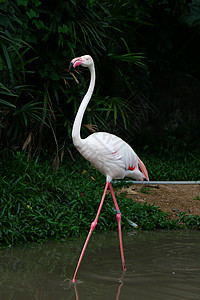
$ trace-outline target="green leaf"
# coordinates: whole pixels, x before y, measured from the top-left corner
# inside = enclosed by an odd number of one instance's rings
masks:
[[[69,29],[66,24],[61,25],[63,26],[58,26],[58,31],[59,33],[63,33],[68,34],[69,33]]]
[[[15,108],[17,107],[13,104],[7,101],[0,99],[0,103],[7,106],[14,108]]]
[[[26,12],[26,13],[30,19],[34,18],[38,18],[39,15],[40,14],[32,9],[28,12]]]
[[[46,28],[46,27],[43,22],[44,21],[40,20],[33,19],[32,23],[39,29]]]
[[[108,56],[112,59],[117,61],[121,61],[133,63],[138,66],[146,69],[146,66],[144,62],[142,61],[146,58],[145,57],[142,53],[130,53],[122,55],[109,54]]]
[[[28,3],[28,0],[17,0],[17,5],[25,6],[26,7]]]
[[[59,77],[57,73],[53,72],[50,73],[50,78],[53,80],[57,80],[55,81],[59,80]]]
[[[14,81],[13,70],[11,61],[10,56],[6,47],[4,44],[1,44],[2,49],[7,63],[8,70],[10,77],[11,82],[13,83]]]

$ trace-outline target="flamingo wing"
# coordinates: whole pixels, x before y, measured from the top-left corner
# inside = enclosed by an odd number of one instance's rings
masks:
[[[124,178],[125,165],[120,154],[115,147],[112,142],[112,138],[109,134],[102,132],[98,132],[100,133],[95,133],[87,137],[86,139],[82,140],[82,146],[78,149],[83,156],[98,170],[107,177],[109,176],[109,180],[112,180],[114,178]]]
[[[79,150],[81,153],[90,163],[110,180],[114,178],[118,179],[122,179],[126,176],[132,177],[139,180],[147,178],[143,171],[146,169],[143,163],[139,159],[139,164],[143,165],[142,174],[138,169],[138,158],[136,154],[130,146],[120,138],[114,135],[104,132],[99,132],[91,135],[82,141],[82,144]]]
[[[118,167],[121,166],[125,172],[122,177],[128,176],[132,177],[138,180],[142,180],[145,178],[149,181],[148,173],[146,168],[144,164],[134,151],[130,146],[129,144],[128,144],[120,138],[112,134],[106,133],[97,133],[96,139],[97,138],[101,140],[102,141],[103,140],[105,144],[108,151],[107,154],[107,159],[114,164],[118,163]]]

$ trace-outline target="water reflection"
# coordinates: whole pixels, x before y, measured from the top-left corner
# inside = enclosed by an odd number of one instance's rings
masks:
[[[119,285],[117,290],[116,299],[117,300],[121,299],[120,298],[121,289],[124,283],[124,279],[126,272],[124,269],[122,272],[122,274],[119,280]],[[76,300],[79,300],[79,296],[77,283],[73,284],[72,280],[70,285],[71,287],[71,284],[74,285],[74,288]]]
[[[93,235],[80,268],[76,286],[71,281],[75,267],[85,238],[61,242],[49,242],[42,245],[34,245],[23,247],[17,247],[0,251],[0,299],[6,300],[11,299],[19,300],[40,299],[80,299],[94,300],[102,299],[106,300],[115,299],[125,300],[130,299],[196,299],[200,299],[200,287],[199,283],[200,271],[200,233],[196,231],[158,231],[152,232],[123,233],[123,238],[127,271],[122,273],[118,237],[118,232]]]

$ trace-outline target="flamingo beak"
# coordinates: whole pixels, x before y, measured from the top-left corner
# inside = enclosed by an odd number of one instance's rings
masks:
[[[75,68],[83,62],[82,58],[80,57],[76,58],[74,58],[70,63],[69,68],[69,72],[73,69],[71,68]]]
[[[69,66],[69,70],[68,68],[69,72],[71,72],[71,71],[74,67],[74,66],[73,62],[70,62]]]

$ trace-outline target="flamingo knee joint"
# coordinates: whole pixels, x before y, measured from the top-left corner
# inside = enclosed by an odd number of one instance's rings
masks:
[[[91,225],[91,229],[94,230],[97,224],[97,221],[96,220],[92,222]]]
[[[116,216],[117,220],[120,221],[121,219],[121,212],[118,212]]]

